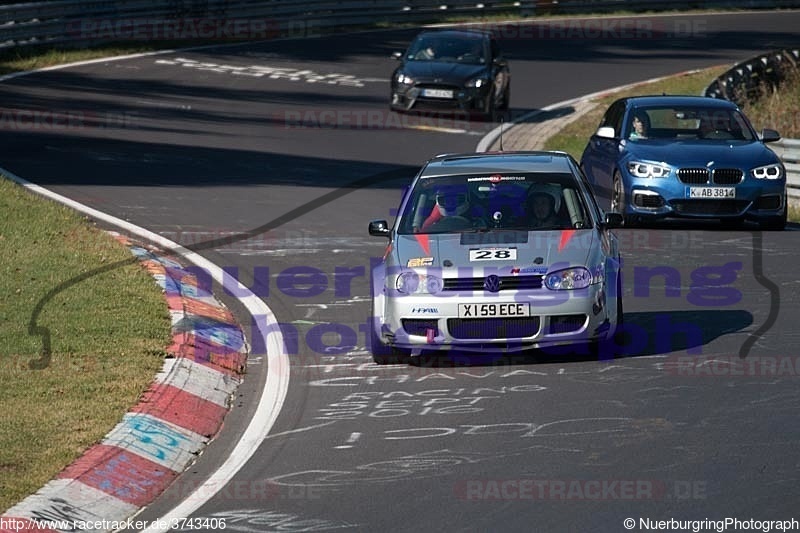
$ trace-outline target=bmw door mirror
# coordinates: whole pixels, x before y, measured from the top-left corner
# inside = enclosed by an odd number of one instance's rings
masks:
[[[403,56],[403,52],[400,52],[396,51],[394,52],[393,52],[391,57],[395,59],[396,60],[401,60]]]
[[[604,126],[599,128],[596,133],[597,137],[609,139],[615,139],[615,132],[613,127]]]
[[[622,214],[614,212],[610,212],[605,214],[604,224],[608,228],[615,228],[622,227],[624,222],[624,218]]]
[[[369,222],[369,234],[372,236],[378,236],[389,237],[390,231],[388,224],[385,220],[377,220]]]
[[[780,140],[781,138],[780,134],[775,130],[766,128],[762,130],[761,138],[764,143],[774,142]]]

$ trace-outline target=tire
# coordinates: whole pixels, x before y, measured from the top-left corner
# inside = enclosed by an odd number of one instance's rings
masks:
[[[605,337],[589,342],[588,347],[590,355],[600,360],[611,360],[615,358],[620,344],[619,342],[624,334],[624,315],[622,289],[621,278],[618,273],[615,299],[616,301],[616,322],[613,334],[606,333]]]
[[[612,183],[612,187],[610,211],[622,214],[625,227],[626,226],[633,226],[637,220],[635,216],[625,214],[627,203],[625,196],[624,186],[621,178],[618,172],[615,172]]]
[[[502,103],[498,109],[502,111],[508,111],[510,107],[510,85],[508,85],[505,90],[504,92],[503,99]]]
[[[619,269],[617,273],[616,294],[617,309],[616,314],[616,330],[615,335],[622,327],[624,323],[623,296],[623,292],[621,277]]]
[[[368,347],[375,363],[379,365],[392,364],[403,364],[408,362],[409,352],[390,346],[385,345],[376,334],[373,327],[368,327]]]
[[[497,108],[495,104],[495,99],[494,88],[492,88],[487,96],[486,102],[484,108],[482,112],[484,120],[488,122],[496,122],[497,118]]]
[[[613,335],[607,335],[606,338],[599,340],[594,348],[594,354],[601,360],[611,360],[616,357],[620,339],[624,334],[624,315],[621,280],[618,275],[616,301],[616,323]]]

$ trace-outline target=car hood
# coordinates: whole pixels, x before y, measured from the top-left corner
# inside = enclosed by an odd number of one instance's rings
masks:
[[[519,269],[513,273],[528,274],[542,274],[571,266],[585,266],[592,248],[598,245],[594,230],[524,231],[494,231],[479,233],[471,233],[399,235],[395,245],[395,252],[399,267],[426,267],[446,270],[451,269],[461,277],[479,277],[490,272],[500,275],[511,274],[513,269]],[[477,261],[470,261],[470,250],[489,249],[494,248],[516,248],[517,260],[504,259]],[[463,271],[472,268],[472,274]]]
[[[478,65],[449,62],[423,61],[411,61],[403,64],[402,71],[413,79],[418,82],[432,81],[436,79],[441,79],[440,83],[458,85],[463,85],[468,81],[485,73],[487,68],[482,65]]]
[[[778,156],[762,143],[757,141],[704,141],[688,140],[684,141],[664,140],[646,140],[648,141],[626,142],[627,159],[639,159],[656,162],[663,162],[676,166],[705,167],[710,162],[714,162],[716,166],[733,166],[745,169],[773,163],[780,162]]]

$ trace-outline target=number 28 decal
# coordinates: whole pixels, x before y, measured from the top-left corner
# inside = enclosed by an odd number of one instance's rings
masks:
[[[469,251],[469,261],[475,261],[507,260],[517,260],[517,248],[486,248],[484,249],[474,249]]]

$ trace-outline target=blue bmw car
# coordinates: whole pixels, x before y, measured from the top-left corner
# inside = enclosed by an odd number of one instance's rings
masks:
[[[611,211],[621,213],[628,224],[669,217],[719,219],[728,224],[737,225],[747,219],[756,221],[765,229],[783,229],[787,219],[786,172],[781,160],[766,144],[781,139],[777,131],[765,129],[759,135],[739,108],[733,102],[698,96],[642,96],[619,99],[609,107],[583,152],[581,166],[601,203]]]

